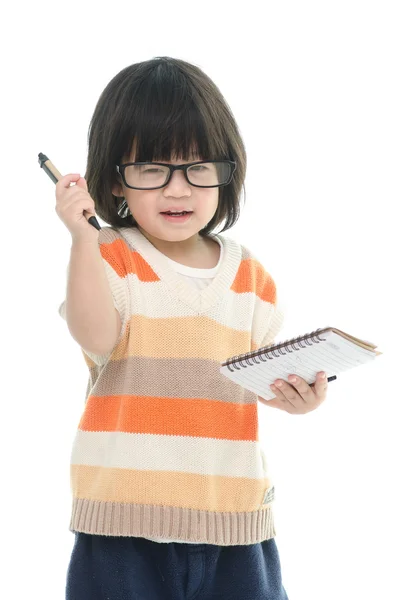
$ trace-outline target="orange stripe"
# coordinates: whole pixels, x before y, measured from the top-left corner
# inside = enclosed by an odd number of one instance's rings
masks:
[[[131,250],[124,240],[117,239],[110,243],[104,243],[100,244],[101,255],[122,279],[128,274],[136,274],[140,281],[147,282],[160,281],[160,279],[150,266],[138,252]]]
[[[256,295],[264,301],[274,304],[276,299],[276,291],[275,284],[272,278],[255,259],[249,259],[241,261],[241,262],[235,279],[230,289],[237,293],[245,293],[255,291]]]
[[[203,399],[154,397],[148,396],[116,395],[114,396],[89,396],[79,424],[79,429],[90,431],[121,431],[129,433],[145,433],[236,440],[258,441],[257,404],[241,404]]]

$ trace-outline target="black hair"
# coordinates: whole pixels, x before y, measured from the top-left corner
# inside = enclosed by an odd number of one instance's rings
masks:
[[[179,59],[168,57],[158,57],[123,68],[106,86],[98,100],[89,126],[87,167],[85,175],[89,192],[95,203],[95,212],[112,227],[138,226],[133,216],[122,218],[117,212],[122,199],[112,193],[114,185],[122,181],[115,167],[126,161],[135,146],[135,162],[148,161],[170,162],[172,155],[178,160],[191,155],[210,160],[232,160],[236,162],[236,169],[229,184],[219,188],[218,207],[212,219],[199,233],[203,236],[209,234],[226,219],[222,232],[233,226],[240,216],[239,196],[243,187],[245,200],[246,151],[237,125],[230,108],[216,85],[199,67]]]

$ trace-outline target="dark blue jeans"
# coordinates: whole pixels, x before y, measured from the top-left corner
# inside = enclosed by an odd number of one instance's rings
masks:
[[[242,546],[221,546],[205,544],[169,543],[157,543],[144,538],[104,536],[76,532],[74,545],[67,573],[66,600],[288,600],[282,581],[279,555],[274,538],[260,543]]]

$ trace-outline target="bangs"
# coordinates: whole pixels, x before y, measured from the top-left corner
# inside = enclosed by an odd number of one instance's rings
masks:
[[[220,129],[193,82],[174,69],[169,72],[166,66],[162,65],[146,76],[139,86],[139,102],[130,101],[130,122],[124,125],[123,137],[126,141],[126,150],[124,157],[136,162],[156,161],[161,162],[169,162],[173,160],[217,160],[227,158],[227,149],[224,144],[224,134]]]

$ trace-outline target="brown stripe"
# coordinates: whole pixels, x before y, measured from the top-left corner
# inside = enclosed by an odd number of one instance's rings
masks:
[[[96,396],[119,396],[132,394],[136,396],[145,396],[167,398],[205,399],[217,401],[222,403],[253,404],[257,403],[257,396],[219,373],[220,365],[214,361],[195,359],[149,358],[142,356],[129,356],[128,358],[109,361],[106,370],[106,378],[100,376],[92,393]],[[94,379],[99,375],[100,367],[92,369]]]

